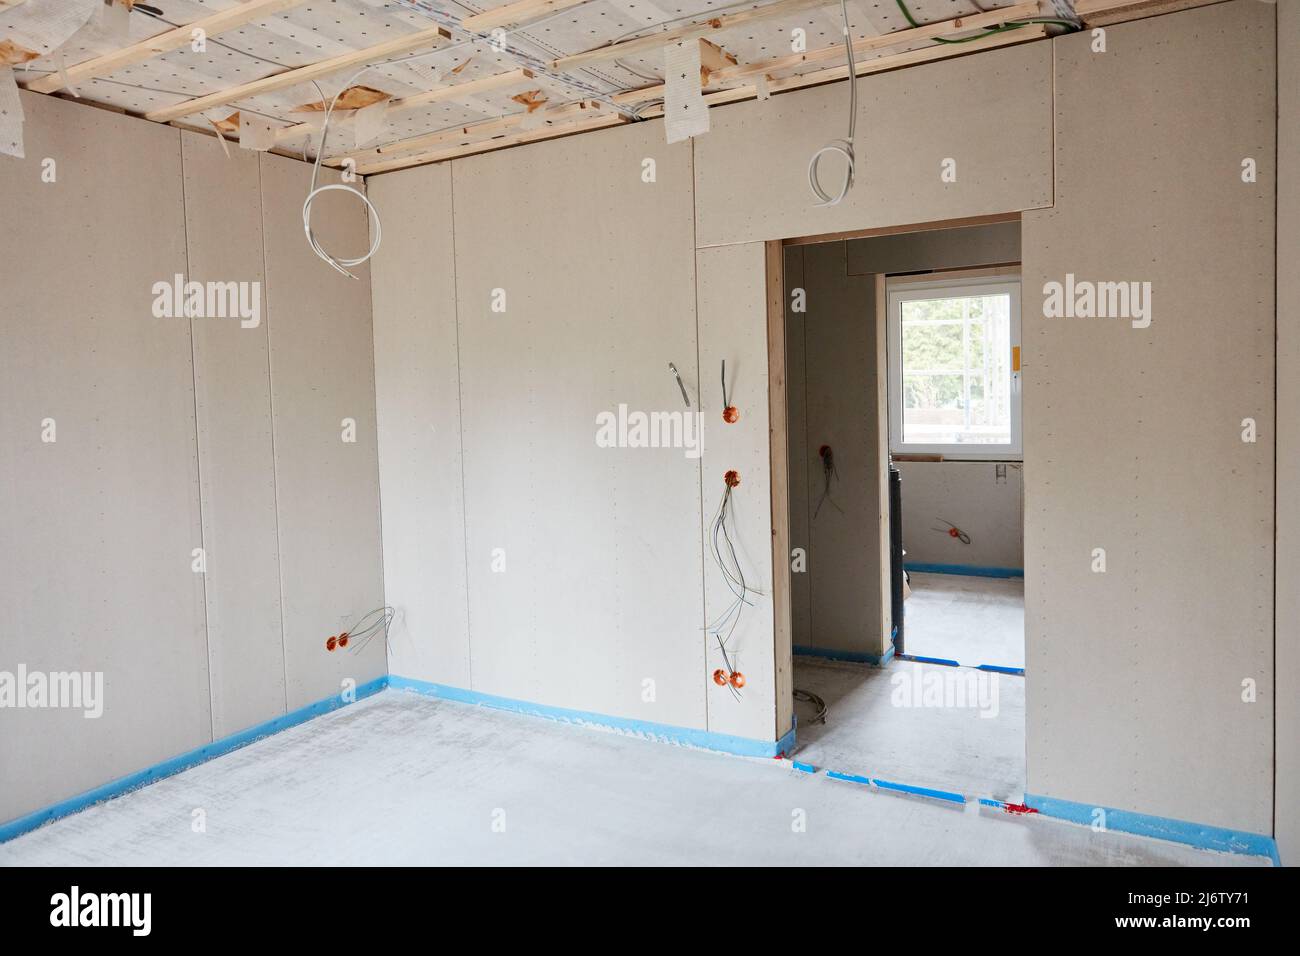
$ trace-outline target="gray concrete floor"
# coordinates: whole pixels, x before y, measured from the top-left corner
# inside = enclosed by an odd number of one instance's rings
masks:
[[[964,665],[977,666],[984,664],[1023,668],[1025,660],[1024,637],[1024,580],[910,572],[912,595],[905,603],[905,648],[908,654],[955,660]]]
[[[829,710],[824,724],[811,724],[816,709],[799,701],[798,760],[826,769],[1018,803],[1022,802],[1025,786],[1025,702],[1023,677],[895,660],[883,668],[797,657],[794,665],[795,687],[815,693],[826,701]]]
[[[1048,820],[873,791],[863,786],[795,772],[787,761],[741,759],[393,691],[385,692],[0,845],[0,865],[454,864],[955,864],[1267,865],[1267,859],[1230,856]],[[202,810],[206,829],[195,832],[195,810]]]

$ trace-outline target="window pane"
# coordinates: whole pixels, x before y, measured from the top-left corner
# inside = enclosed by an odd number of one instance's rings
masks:
[[[1010,295],[1000,293],[984,295],[954,295],[900,302],[903,402],[903,442],[917,444],[1011,444],[1010,344]]]

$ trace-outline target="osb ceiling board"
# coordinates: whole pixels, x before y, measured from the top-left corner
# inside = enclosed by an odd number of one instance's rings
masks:
[[[75,85],[77,93],[88,100],[142,113],[375,44],[505,4],[464,0],[308,0],[297,7],[210,37],[204,54],[186,47]],[[765,5],[722,0],[591,0],[509,32],[509,47],[539,61],[548,61],[624,39]],[[453,31],[454,40],[416,59],[376,66],[354,81],[399,98],[449,83],[467,81],[518,68],[519,60],[462,31]],[[32,74],[50,73],[237,5],[234,0],[154,0],[161,18],[137,9],[128,16],[129,36],[113,35],[97,14],[56,52],[25,64]],[[804,28],[809,51],[836,44],[841,37],[839,4],[831,1],[824,8],[715,32],[709,37],[742,63],[790,54],[792,29]],[[662,55],[654,51],[644,56],[600,63],[565,76],[538,75],[524,88],[540,90],[549,107],[653,84],[662,74]],[[522,88],[503,89],[389,114],[382,143],[525,111],[514,97]],[[294,110],[321,98],[310,83],[233,102],[186,118],[192,124],[224,120],[237,110],[264,117],[277,127],[302,123],[306,117]],[[864,38],[908,27],[895,0],[850,0],[848,6],[853,35]],[[971,14],[979,9],[973,0],[909,0],[908,7],[919,22],[928,23]],[[355,71],[344,71],[318,81],[325,96],[332,97]],[[337,140],[331,131],[331,149],[352,147],[341,123]],[[284,142],[286,146],[311,150],[307,134]],[[930,44],[891,47],[875,55],[887,55]],[[0,41],[6,37],[0,16]]]

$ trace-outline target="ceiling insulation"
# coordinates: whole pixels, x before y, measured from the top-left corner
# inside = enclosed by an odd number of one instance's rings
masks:
[[[553,62],[620,40],[686,27],[772,5],[772,0],[548,0],[529,0],[538,18],[519,27],[492,13],[519,0],[257,0],[267,15],[237,14],[237,0],[159,0],[127,11],[106,6],[103,0],[29,0],[20,6],[0,9],[0,39],[40,54],[24,61],[20,50],[9,57],[20,85],[57,88],[69,75],[60,71],[182,27],[166,51],[117,66],[104,74],[69,78],[73,93],[86,100],[161,119],[173,119],[184,125],[232,130],[236,113],[271,124],[279,150],[310,156],[319,137],[321,102],[350,87],[338,111],[387,100],[382,133],[370,148],[449,130],[460,146],[479,132],[501,128],[531,130],[553,122],[557,106],[598,103],[612,120],[655,114],[656,95],[616,98],[616,94],[661,83],[663,47],[652,42],[622,58],[607,57],[559,71]],[[841,39],[839,3],[781,0],[781,14],[706,32],[720,52],[709,59],[743,70],[746,64],[790,56],[793,30],[804,30],[809,52],[835,46]],[[356,69],[341,69],[316,79],[227,99],[189,115],[171,107],[295,69],[441,27],[446,27],[451,38],[409,49],[354,76]],[[863,40],[909,28],[896,0],[847,0],[853,35]],[[916,21],[927,24],[974,15],[991,5],[970,0],[905,0]],[[79,7],[84,25],[69,31],[67,40],[32,47],[31,20]],[[189,25],[217,14],[249,21],[206,37],[205,49],[196,52],[188,41]],[[347,120],[354,113],[342,112],[331,126],[328,151],[331,160],[358,147]],[[871,50],[858,58],[859,63],[936,45],[928,38]],[[844,64],[842,57],[784,67],[780,79]],[[485,13],[482,32],[466,31],[461,22]],[[504,23],[505,36],[494,41],[490,29]],[[753,73],[724,85],[754,84]]]

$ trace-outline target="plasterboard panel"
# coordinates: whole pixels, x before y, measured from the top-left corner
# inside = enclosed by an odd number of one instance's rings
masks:
[[[751,604],[740,609],[739,617],[722,631],[732,665],[746,677],[738,699],[727,688],[712,682],[711,673],[726,666],[717,638],[709,635],[706,673],[699,675],[709,703],[709,730],[753,738],[774,739],[790,728],[776,725],[772,542],[772,510],[770,457],[765,252],[762,242],[699,251],[696,257],[702,394],[699,402],[705,421],[706,442],[702,463],[705,618],[711,625],[731,610],[736,599],[713,556],[713,525],[725,490],[724,475],[732,469],[739,473],[740,483],[732,492],[728,531],[746,583],[762,593],[746,597]],[[727,423],[722,419],[721,365],[726,360],[728,398],[740,413],[737,422]],[[720,536],[716,542],[726,552],[726,540]]]
[[[807,382],[805,335],[806,311],[793,311],[791,293],[797,289],[806,289],[803,266],[805,246],[784,247],[787,391],[787,435],[791,548],[803,551],[803,570],[791,570],[792,642],[794,646],[811,646],[812,608],[811,575],[807,567],[808,558],[810,513],[808,509],[809,482],[807,438]]]
[[[1025,507],[1028,782],[1029,792],[1261,833],[1271,829],[1273,738],[1273,299],[1274,11],[1267,5],[1245,0],[1107,28],[1107,52],[1094,55],[1087,34],[1056,40],[1057,150],[1056,208],[1024,216]],[[1137,330],[1125,319],[1044,319],[1043,283],[1064,280],[1068,272],[1085,281],[1150,281],[1153,306],[1151,327]],[[1260,181],[1247,185],[1240,177],[1243,156],[1260,159]],[[1242,418],[1256,419],[1260,441],[1242,442]],[[1106,573],[1091,571],[1094,548],[1106,549]],[[1242,702],[1245,679],[1256,682],[1258,701]]]
[[[179,133],[49,98],[22,93],[27,159],[3,158],[0,194],[7,220],[34,228],[0,230],[0,267],[6,299],[2,322],[0,422],[8,447],[0,459],[0,539],[22,546],[6,549],[0,592],[8,622],[0,650],[0,670],[103,672],[103,715],[94,720],[73,709],[6,709],[0,743],[0,819],[9,819],[208,742],[211,734],[202,577],[191,570],[191,550],[201,545],[189,326],[184,318],[154,318],[152,285],[185,270]],[[54,419],[56,442],[41,442],[44,418]],[[56,182],[41,182],[45,159],[55,160]]]
[[[460,408],[453,239],[451,166],[443,163],[372,180],[368,188],[383,217],[385,240],[372,265],[378,442],[383,526],[385,589],[388,603],[402,610],[393,627],[389,665],[391,673],[458,687],[469,687],[469,641],[465,559],[465,533],[460,444]]]
[[[649,126],[611,131],[454,162],[453,166],[472,671],[473,689],[532,701],[697,728],[704,726],[699,463],[680,448],[597,447],[598,413],[686,411],[667,363],[674,362],[694,397],[697,393],[690,148],[664,145],[661,131]],[[656,160],[655,183],[642,182],[642,160]],[[490,308],[497,289],[504,291],[506,312]],[[654,680],[654,700],[642,695],[645,680]]]
[[[1023,564],[1022,467],[1019,463],[1005,463],[1006,478],[997,478],[997,464],[990,462],[943,461],[939,462],[896,462],[901,473],[903,540],[907,562],[969,565],[985,567],[1020,568]],[[971,538],[969,545],[948,534],[943,521],[954,523]]]
[[[1300,497],[1293,492],[1300,484],[1300,275],[1294,266],[1300,259],[1300,0],[1283,0],[1277,5],[1278,45],[1277,254],[1277,415],[1277,488],[1285,490],[1277,498],[1276,572],[1277,590],[1276,626],[1277,678],[1277,774],[1275,816],[1276,835],[1282,861],[1290,866],[1300,861],[1300,821],[1293,810],[1300,805]]]
[[[879,548],[871,546],[880,538],[879,505],[881,469],[876,404],[875,282],[873,276],[849,276],[846,271],[845,242],[806,245],[803,254],[803,284],[807,295],[804,321],[806,438],[803,459],[790,466],[805,471],[805,507],[808,517],[808,572],[811,603],[808,645],[880,655],[887,641],[881,630]],[[835,470],[827,500],[822,501],[826,483],[820,447],[831,446]]]
[[[858,79],[857,184],[838,206],[815,208],[806,172],[812,154],[828,141],[846,134],[849,89],[839,83],[712,110],[712,130],[696,141],[697,243],[705,246],[979,216],[1045,206],[1052,201],[1051,47],[1045,40]],[[941,181],[942,161],[956,160],[957,182]],[[829,185],[837,174],[833,156],[823,163],[823,178]]]
[[[302,203],[310,184],[310,167],[282,157],[260,154],[267,285],[271,291],[268,331],[279,527],[287,693],[289,710],[338,692],[345,678],[362,683],[386,672],[383,638],[371,642],[362,653],[326,651],[325,640],[383,604],[383,595],[369,270],[362,266],[355,270],[357,281],[337,273],[312,253],[303,236]],[[368,246],[366,212],[358,200],[328,193],[316,203],[313,227],[323,247],[342,255],[359,254]],[[344,419],[355,421],[355,442],[344,441]],[[321,183],[340,181],[335,174],[322,172]]]
[[[892,274],[960,268],[1020,262],[1020,225],[1017,221],[950,229],[926,230],[903,234],[850,240],[847,245],[848,272],[851,276],[872,273]]]
[[[206,570],[205,584],[214,732],[220,738],[285,712],[284,658],[281,627],[280,580],[268,362],[266,304],[258,156],[253,152],[232,150],[229,157],[215,138],[193,133],[181,133],[185,199],[185,237],[191,281],[247,284],[250,317],[192,317],[195,402]]]

